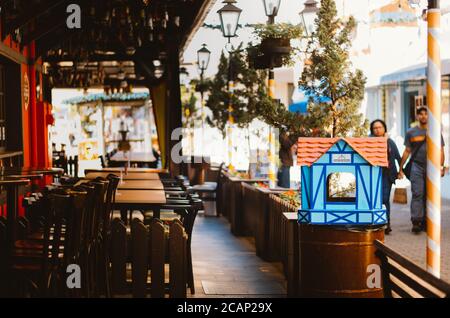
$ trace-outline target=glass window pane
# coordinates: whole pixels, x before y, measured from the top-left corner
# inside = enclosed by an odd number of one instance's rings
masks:
[[[337,172],[329,175],[327,179],[327,201],[334,202],[356,202],[356,180],[355,176],[351,173],[343,172]]]

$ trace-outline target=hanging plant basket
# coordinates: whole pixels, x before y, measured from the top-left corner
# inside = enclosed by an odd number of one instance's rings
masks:
[[[262,51],[260,47],[260,45],[256,46],[252,46],[247,48],[247,54],[248,58],[249,66],[254,69],[266,69],[270,67],[270,60]]]
[[[289,40],[275,38],[273,39],[265,39],[260,45],[252,47],[248,49],[248,58],[250,67],[254,69],[264,69],[281,67],[285,64],[284,62],[286,57],[290,55],[292,49],[290,46]]]
[[[290,44],[290,39],[286,38],[266,38],[261,41],[260,48],[262,52],[266,55],[272,56],[275,55],[288,55],[292,52],[292,48]]]

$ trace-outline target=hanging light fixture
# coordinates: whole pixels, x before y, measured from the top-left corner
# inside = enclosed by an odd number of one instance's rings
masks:
[[[222,32],[224,37],[228,38],[229,41],[231,37],[235,37],[239,21],[240,15],[242,10],[233,4],[237,2],[234,0],[226,0],[222,2],[226,5],[216,12],[220,15],[221,26]]]
[[[205,71],[207,69],[210,59],[211,52],[207,49],[206,44],[203,44],[201,50],[200,48],[197,52],[197,60],[198,66],[201,71]]]
[[[184,86],[188,86],[189,82],[189,74],[186,68],[181,66],[179,74],[180,76],[180,84]]]
[[[136,51],[136,49],[134,47],[130,46],[126,48],[126,54],[132,56],[130,55],[134,55]]]
[[[414,8],[418,8],[420,5],[420,0],[408,0],[408,2],[410,6],[410,7]]]
[[[128,82],[125,80],[124,80],[120,82],[120,87],[122,88],[126,88],[128,86]]]
[[[274,23],[274,19],[278,12],[280,5],[281,0],[263,0],[266,15],[269,19],[269,23],[273,24]]]
[[[307,37],[311,37],[315,29],[315,21],[317,13],[320,10],[317,6],[317,1],[313,0],[307,0],[304,4],[304,9],[300,12],[301,20],[302,25]]]
[[[126,76],[125,72],[121,69],[120,70],[117,74],[117,79],[122,80],[124,80]]]

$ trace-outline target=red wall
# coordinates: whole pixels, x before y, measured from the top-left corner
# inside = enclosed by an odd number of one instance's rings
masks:
[[[51,113],[51,105],[42,101],[42,74],[36,75],[36,70],[35,65],[21,64],[21,72],[22,108],[23,153],[24,161],[24,166],[34,166],[47,167],[51,165],[49,156],[47,115]],[[8,36],[3,43],[18,52],[19,52],[25,57],[34,60],[35,56],[35,46],[34,42],[30,45],[23,48],[21,52],[19,46]],[[24,97],[24,80],[25,74],[27,74],[29,83],[29,101],[27,106]],[[38,84],[41,88],[41,92],[39,102],[37,99],[37,92],[36,87]]]

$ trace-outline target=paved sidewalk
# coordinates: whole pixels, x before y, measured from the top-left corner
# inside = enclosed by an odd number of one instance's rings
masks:
[[[408,258],[420,266],[426,269],[426,233],[423,232],[418,235],[411,232],[410,209],[411,195],[409,187],[408,189],[408,204],[404,205],[398,204],[393,204],[391,208],[391,221],[393,230],[390,235],[386,235],[385,241],[387,245],[391,247],[396,251]],[[450,283],[450,199],[443,199],[442,204],[442,226],[441,249],[441,278]],[[443,187],[441,191],[448,191],[450,194],[450,189]]]
[[[192,247],[194,275],[196,294],[191,296],[188,292],[188,297],[252,298],[269,297],[286,297],[286,284],[280,263],[268,263],[256,256],[254,240],[248,237],[237,237],[231,234],[229,224],[224,218],[210,217],[199,215],[196,220],[192,240]]]

